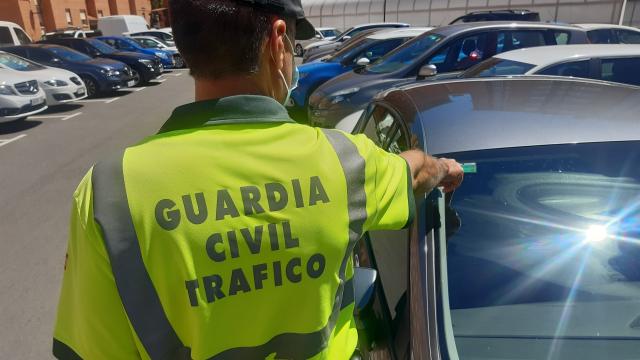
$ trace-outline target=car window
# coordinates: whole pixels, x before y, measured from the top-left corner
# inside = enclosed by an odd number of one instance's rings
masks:
[[[625,44],[640,44],[640,32],[627,30],[615,30],[615,32],[617,36],[620,43]]]
[[[442,73],[466,69],[482,61],[485,57],[485,52],[488,36],[486,32],[465,37],[457,40],[446,46],[440,50],[428,60],[428,64],[435,65],[439,73]]]
[[[609,29],[599,29],[597,30],[592,30],[587,32],[588,40],[589,38],[590,43],[601,44],[611,44],[616,43],[613,32]]]
[[[135,40],[145,48],[158,48],[158,43],[152,40],[140,38],[136,39]]]
[[[571,39],[571,35],[569,32],[563,31],[553,30],[554,37],[555,39],[556,45],[564,45],[569,44],[569,43]]]
[[[399,120],[383,106],[377,106],[369,113],[364,132],[364,134],[371,139],[380,147],[390,152],[398,154],[403,151],[408,150],[409,146],[403,126]]]
[[[427,35],[416,38],[404,44],[400,47],[390,52],[386,55],[367,68],[367,72],[376,73],[387,73],[395,71],[412,64],[421,56],[432,47],[444,38],[442,35],[432,33]]]
[[[467,70],[459,76],[462,78],[486,77],[515,75],[522,75],[536,66],[534,65],[516,61],[493,57],[484,61],[481,63]]]
[[[47,51],[41,49],[35,48],[30,48],[29,50],[30,58],[29,56],[30,59],[39,63],[51,63],[54,57],[52,54]]]
[[[96,48],[102,53],[107,54],[111,54],[117,51],[116,50],[116,49],[104,42],[96,39],[88,39],[87,42]]]
[[[640,86],[640,67],[640,58],[618,58],[602,59],[600,69],[600,79],[603,80]]]
[[[379,59],[390,51],[396,48],[402,44],[406,40],[402,38],[398,38],[396,39],[392,39],[386,40],[376,43],[376,44],[366,48],[363,52],[362,50],[358,55],[354,57],[353,62],[354,64],[359,58],[365,57],[371,61],[374,62]]]
[[[69,61],[79,62],[83,62],[91,60],[90,57],[82,53],[69,48],[63,47],[59,47],[51,47],[47,49],[52,52],[59,57]]]
[[[30,44],[31,42],[31,40],[25,32],[18,28],[13,28],[13,29],[18,40],[20,44]]]
[[[519,31],[504,31],[497,33],[496,54],[517,49],[548,45],[546,43],[544,31],[532,30],[523,30]],[[552,46],[556,44],[548,44]]]
[[[552,66],[551,66],[536,73],[538,74],[545,75],[563,76],[585,78],[590,78],[590,60],[582,60],[578,61],[568,62]]]
[[[0,27],[0,47],[3,46],[9,46],[14,45],[14,42],[10,31],[8,27]]]
[[[640,162],[640,141],[554,145],[478,151],[443,155],[468,165],[464,183],[453,195],[451,203],[461,224],[460,228],[447,239],[447,267],[442,270],[448,279],[449,327],[453,332],[456,349],[461,359],[610,359],[636,358],[640,347],[640,313],[638,306],[640,292],[640,168],[632,165]]]
[[[11,69],[21,71],[32,71],[45,69],[45,67],[33,62],[28,60],[9,53],[0,53],[0,64],[1,64]]]

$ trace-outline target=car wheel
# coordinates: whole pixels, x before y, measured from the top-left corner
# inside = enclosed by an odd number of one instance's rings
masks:
[[[87,92],[87,97],[92,97],[98,94],[99,90],[97,84],[95,80],[89,77],[82,77],[82,79],[85,84],[85,85]]]
[[[181,56],[177,56],[173,59],[175,59],[175,68],[183,68],[185,63]]]
[[[303,56],[304,52],[304,50],[300,44],[296,44],[295,48],[295,52],[296,56],[300,56],[299,57]]]
[[[134,86],[140,85],[144,82],[139,73],[139,72],[132,68],[131,70],[133,79],[135,81],[135,85]]]

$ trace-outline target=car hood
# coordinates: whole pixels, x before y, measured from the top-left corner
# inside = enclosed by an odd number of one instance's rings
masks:
[[[18,73],[39,81],[45,81],[53,79],[66,80],[77,75],[70,71],[58,68],[46,67],[45,69],[29,71],[10,70]]]
[[[94,58],[90,60],[79,64],[84,64],[97,66],[101,67],[105,69],[117,69],[115,70],[123,69],[126,65],[123,63],[119,61],[110,59],[102,58]]]
[[[134,52],[123,52],[119,51],[111,54],[107,54],[107,56],[115,58],[120,58],[124,59],[125,58],[138,60],[141,59],[153,60],[155,56],[146,54]]]
[[[356,87],[362,90],[373,86],[377,87],[377,84],[386,83],[389,79],[388,74],[362,74],[351,71],[334,78],[321,85],[316,91],[327,95],[347,89]],[[391,82],[397,82],[404,79],[393,78]]]
[[[0,68],[0,85],[7,84],[13,84],[27,81],[36,80],[36,77],[24,72]]]

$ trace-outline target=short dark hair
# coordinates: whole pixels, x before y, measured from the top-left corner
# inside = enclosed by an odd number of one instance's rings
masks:
[[[170,0],[169,5],[174,39],[177,47],[188,65],[193,76],[215,79],[230,75],[255,74],[259,69],[260,56],[263,43],[271,33],[271,24],[275,18],[282,18],[287,22],[287,31],[289,39],[294,39],[294,21],[289,21],[266,10],[245,5],[238,0]]]

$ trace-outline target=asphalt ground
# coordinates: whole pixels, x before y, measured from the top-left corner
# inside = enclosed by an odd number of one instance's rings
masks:
[[[156,132],[177,106],[194,100],[193,81],[186,70],[177,70],[167,73],[147,86],[118,91],[114,94],[96,99],[89,99],[49,109],[24,121],[0,124],[0,359],[53,359],[51,354],[52,334],[65,258],[72,193],[88,169],[107,154],[138,142],[145,137]]]

